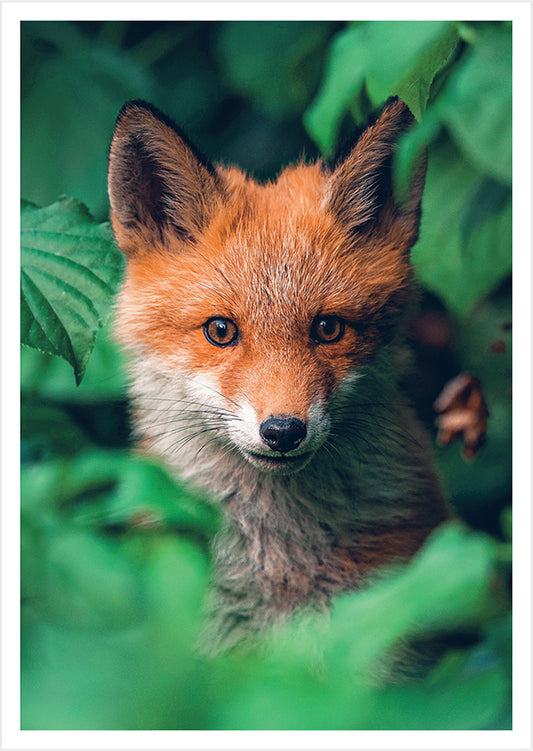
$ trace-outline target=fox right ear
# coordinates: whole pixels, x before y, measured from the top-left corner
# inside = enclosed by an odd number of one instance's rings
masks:
[[[406,105],[396,96],[389,100],[377,121],[365,130],[345,160],[335,169],[330,180],[327,197],[329,209],[334,213],[352,236],[368,235],[381,228],[393,228],[397,241],[401,238],[404,245],[409,248],[416,242],[420,220],[420,209],[425,180],[426,166],[425,158],[420,159],[413,170],[407,200],[400,206],[396,204],[393,187],[392,172],[393,154],[401,137],[414,122],[414,118]]]
[[[187,242],[194,241],[198,233],[204,228],[223,195],[222,182],[214,166],[201,156],[175,124],[153,106],[143,101],[133,100],[124,105],[118,116],[109,154],[108,171],[108,189],[111,207],[111,218],[118,246],[125,252],[133,254],[154,245],[165,246],[172,237]]]

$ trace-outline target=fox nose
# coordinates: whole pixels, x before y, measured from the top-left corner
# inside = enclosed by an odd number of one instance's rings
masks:
[[[260,426],[259,430],[262,440],[273,450],[285,453],[296,448],[301,444],[305,437],[307,432],[306,424],[301,420],[297,418],[284,415],[276,416],[272,416],[266,419]]]

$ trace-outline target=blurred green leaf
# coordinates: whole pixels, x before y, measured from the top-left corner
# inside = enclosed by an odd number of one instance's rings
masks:
[[[176,529],[182,532],[193,532],[206,541],[217,529],[217,516],[213,506],[202,497],[172,480],[167,471],[158,463],[148,457],[142,458],[108,454],[102,456],[95,454],[82,456],[72,468],[72,475],[81,482],[87,482],[103,473],[106,467],[114,473],[118,484],[115,493],[108,498],[104,509],[99,510],[101,522],[107,525],[121,525],[158,530],[164,527]]]
[[[193,542],[166,533],[155,537],[142,538],[137,535],[137,556],[129,556],[127,545],[119,540],[108,541],[111,568],[107,572],[118,599],[109,602],[105,582],[99,578],[98,564],[104,561],[100,549],[82,544],[77,554],[72,536],[52,550],[57,566],[65,570],[66,578],[53,580],[58,592],[47,590],[54,598],[49,607],[59,604],[56,598],[67,595],[82,605],[82,616],[95,619],[100,615],[105,616],[98,627],[84,628],[74,618],[79,612],[49,611],[47,618],[28,600],[23,607],[22,620],[26,640],[23,654],[21,727],[25,729],[135,729],[197,729],[208,725],[210,680],[202,662],[192,650],[201,625],[202,607],[208,573],[206,557]],[[88,613],[83,607],[90,604],[85,587],[94,594],[93,609]],[[132,585],[130,601],[124,599],[124,585]],[[91,560],[83,554],[97,554],[96,570]],[[78,593],[69,591],[70,584],[81,586]],[[115,555],[120,561],[118,570],[114,571]],[[107,614],[101,608],[107,604],[110,608]],[[65,622],[57,621],[63,613]]]
[[[98,450],[92,448],[81,452],[71,461],[60,459],[33,467],[23,474],[22,487],[23,510],[41,506],[57,513],[66,514],[71,523],[103,530],[113,525],[125,531],[138,529],[157,532],[168,528],[195,535],[204,541],[217,530],[217,515],[212,505],[203,498],[173,481],[166,471],[152,457],[132,456],[127,452]]]
[[[31,576],[32,586],[22,592],[27,604],[43,618],[62,625],[91,630],[110,629],[131,625],[142,616],[141,601],[142,592],[136,580],[135,566],[124,556],[116,545],[87,531],[79,529],[64,529],[47,536]],[[26,548],[24,558],[25,566],[30,565],[33,557],[31,550]]]
[[[349,107],[357,120],[363,120],[358,115],[356,102],[362,91],[364,85],[375,107],[392,94],[398,94],[411,109],[416,118],[420,118],[426,106],[432,81],[437,73],[447,62],[453,53],[458,41],[458,34],[454,24],[447,22],[370,22],[355,26],[339,34],[332,48],[325,80],[317,97],[303,118],[307,129],[326,155],[331,155],[338,133],[342,117]]]
[[[419,280],[433,292],[455,313],[465,315],[479,299],[494,290],[509,274],[512,262],[511,247],[511,206],[508,200],[499,212],[495,212],[482,223],[472,220],[472,203],[479,190],[480,174],[463,160],[450,143],[443,142],[430,148],[429,163],[423,202],[423,214],[420,237],[412,252],[412,257]],[[468,237],[464,238],[465,223],[469,229]]]
[[[147,459],[136,459],[120,452],[93,451],[82,452],[72,461],[58,460],[33,466],[22,477],[22,522],[24,546],[23,597],[40,616],[59,624],[91,629],[110,628],[134,623],[141,613],[140,566],[148,552],[161,544],[162,534],[170,530],[189,536],[195,543],[191,549],[204,548],[197,553],[205,558],[205,538],[216,530],[216,515],[205,501],[179,488],[156,463]],[[141,545],[109,535],[111,529],[132,535],[148,535]],[[193,586],[189,573],[182,589]]]
[[[44,404],[39,400],[22,399],[21,404],[22,461],[30,461],[36,458],[50,458],[51,454],[73,455],[89,443],[87,436],[84,432],[69,416],[65,409],[58,405]]]
[[[501,712],[508,699],[509,693],[508,683],[501,667],[467,674],[463,672],[456,673],[450,680],[443,680],[436,690],[429,690],[427,685],[386,691],[378,711],[373,715],[371,729],[428,730],[477,730],[487,728],[493,718]]]
[[[511,158],[512,154],[512,82],[511,71],[512,61],[511,28],[502,24],[496,26],[489,24],[476,30],[475,42],[453,72],[446,87],[440,106],[443,120],[447,125],[460,149],[479,169],[506,184],[510,184],[512,168]]]
[[[339,129],[342,115],[353,102],[363,86],[366,67],[363,49],[364,31],[359,27],[354,27],[339,33],[331,49],[326,75],[318,95],[304,116],[304,123],[308,131],[326,156],[332,154]],[[355,117],[358,112],[352,109]]]
[[[116,117],[124,102],[131,98],[157,99],[157,84],[150,71],[123,50],[119,50],[90,37],[73,24],[53,22],[26,23],[25,35],[38,62],[30,72],[23,67],[23,90],[21,126],[22,161],[21,166],[22,195],[40,205],[49,204],[62,194],[72,195],[84,202],[95,216],[103,219],[108,213],[106,185],[107,153]],[[40,56],[39,52],[44,42],[56,46],[56,54]],[[23,57],[23,63],[32,57],[28,54]]]
[[[448,24],[447,28],[428,46],[421,52],[411,69],[405,75],[402,81],[395,85],[394,91],[407,105],[417,120],[420,120],[426,109],[432,86],[436,76],[448,63],[454,54],[459,40],[456,24]]]
[[[510,541],[512,540],[512,509],[507,507],[502,513],[501,519],[501,523],[503,535],[505,540]]]
[[[109,320],[98,332],[93,350],[87,364],[82,384],[78,386],[72,378],[71,366],[63,359],[26,347],[21,348],[21,385],[23,394],[52,400],[57,403],[66,402],[92,403],[106,401],[126,399],[126,382],[124,356],[113,339]]]
[[[97,225],[83,204],[71,199],[63,198],[44,209],[28,204],[23,205],[21,220],[21,338],[23,344],[63,358],[73,367],[77,384],[81,382],[89,356],[93,348],[97,329],[102,326],[110,315],[113,297],[116,292],[122,269],[122,256],[115,247],[109,223]]]
[[[377,659],[384,649],[395,643],[398,639],[426,632],[436,632],[459,626],[478,620],[490,604],[491,575],[494,569],[495,545],[490,537],[472,533],[454,524],[448,524],[433,533],[421,551],[401,573],[377,583],[369,590],[338,602],[334,610],[344,627],[335,632],[335,638],[324,648],[330,656],[330,664],[334,670],[360,671]],[[383,618],[383,612],[389,613],[387,619]],[[440,574],[444,571],[448,572],[445,577]]]
[[[377,105],[392,94],[397,95],[406,103],[417,120],[421,118],[426,108],[431,86],[436,75],[447,63],[454,53],[458,42],[458,33],[455,23],[438,21],[434,22],[416,21],[412,22],[375,22],[375,32],[370,42],[374,51],[367,67],[366,78],[371,97]]]
[[[462,218],[461,225],[461,234],[463,241],[466,245],[477,228],[481,229],[485,223],[489,222],[496,214],[505,209],[511,198],[511,190],[509,186],[505,185],[494,179],[485,177],[479,183],[470,199]]]

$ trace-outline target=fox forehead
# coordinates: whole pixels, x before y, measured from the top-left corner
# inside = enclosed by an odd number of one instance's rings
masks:
[[[330,237],[334,224],[323,205],[324,185],[319,165],[301,165],[285,169],[276,181],[260,185],[236,169],[222,170],[227,188],[227,200],[199,240],[200,248],[206,252],[236,265],[246,264],[246,270],[249,274],[253,268],[270,279],[280,264],[293,273],[306,269],[312,256],[316,261],[321,249],[330,244]]]
[[[224,170],[229,188],[228,199],[202,233],[198,235],[194,244],[185,247],[178,237],[174,246],[166,255],[148,253],[142,254],[132,262],[132,277],[149,284],[159,283],[164,290],[186,288],[190,294],[196,287],[196,295],[206,301],[210,292],[222,310],[232,301],[236,304],[245,300],[255,308],[264,300],[271,306],[278,300],[283,307],[294,304],[304,291],[318,290],[317,276],[339,280],[344,274],[334,274],[335,266],[330,257],[336,250],[335,227],[327,212],[321,207],[323,190],[318,166],[302,166],[286,169],[275,183],[260,185],[234,169]]]
[[[238,306],[244,302],[251,313],[285,316],[297,314],[304,301],[306,309],[328,307],[327,294],[338,290],[344,275],[334,262],[334,258],[340,251],[335,241],[334,225],[321,205],[323,190],[316,178],[318,170],[314,167],[301,167],[283,172],[276,183],[260,186],[251,182],[249,191],[238,191],[234,205],[200,242],[198,249],[216,262],[219,277],[231,285],[232,290],[238,297]]]
[[[122,297],[122,328],[129,328],[128,339],[136,331],[143,341],[150,336],[152,344],[180,331],[184,334],[200,327],[212,316],[230,317],[242,329],[253,330],[253,336],[281,347],[307,336],[312,319],[321,314],[334,314],[358,323],[373,315],[374,310],[383,310],[392,291],[405,286],[408,264],[393,262],[394,253],[370,253],[362,242],[359,248],[345,235],[323,206],[324,178],[320,166],[299,166],[286,169],[274,184],[259,185],[234,169],[224,172],[230,191],[229,199],[191,246],[176,240],[176,247],[169,252],[140,254],[128,264],[128,277]]]

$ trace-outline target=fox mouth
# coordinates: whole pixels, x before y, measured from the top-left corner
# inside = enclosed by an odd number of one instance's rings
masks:
[[[261,469],[280,472],[284,473],[297,471],[303,467],[308,462],[312,455],[311,451],[297,455],[289,455],[285,454],[275,455],[268,455],[250,451],[243,451],[245,457],[255,466]]]

